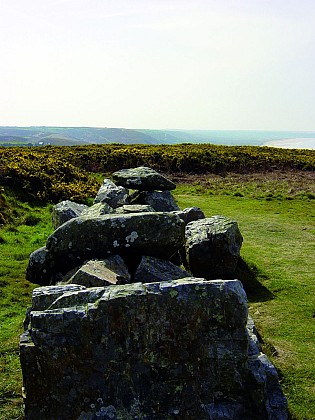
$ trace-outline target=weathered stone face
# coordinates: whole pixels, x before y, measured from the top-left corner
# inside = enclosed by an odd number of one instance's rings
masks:
[[[114,212],[114,209],[107,204],[108,203],[103,203],[99,202],[86,209],[82,212],[81,216],[90,217],[98,217],[106,214],[110,214]]]
[[[128,169],[124,169],[117,171],[112,174],[112,178],[116,185],[122,186],[126,188],[144,191],[161,190],[172,190],[176,188],[175,184],[154,170],[150,168],[142,166],[144,167],[140,167]]]
[[[118,419],[213,419],[224,418],[219,413],[229,413],[230,417],[241,420],[264,420],[268,418],[285,419],[280,410],[285,410],[285,400],[280,398],[275,403],[269,404],[268,386],[275,383],[275,373],[261,361],[261,354],[251,354],[251,364],[255,363],[260,373],[257,378],[248,365],[248,344],[250,339],[246,329],[247,313],[246,296],[239,281],[206,281],[202,279],[187,278],[170,282],[144,284],[140,283],[70,291],[66,288],[63,296],[55,285],[56,298],[52,303],[52,294],[45,288],[37,289],[35,293],[42,298],[33,303],[28,329],[21,337],[20,351],[25,391],[25,411],[27,419],[95,419],[99,417]],[[265,382],[260,381],[265,374]]]
[[[52,211],[52,224],[55,229],[67,221],[73,218],[80,216],[84,210],[88,209],[88,206],[81,204],[76,203],[68,200],[65,200],[53,206]]]
[[[121,207],[115,209],[115,213],[119,213],[124,214],[132,213],[151,212],[155,211],[152,207],[148,205],[134,204],[135,205],[129,204],[131,205],[125,205]]]
[[[83,261],[89,259],[107,257],[112,254],[125,255],[150,255],[167,259],[171,257],[184,243],[184,224],[178,216],[169,213],[147,212],[121,215],[117,214],[101,216],[97,218],[89,218],[81,217],[73,219],[59,227],[47,240],[47,249],[58,265],[69,269],[73,266],[77,265],[78,261]]]
[[[182,269],[171,262],[152,257],[147,256],[143,256],[135,274],[134,282],[141,282],[145,283],[167,281],[188,277],[191,275],[188,272]]]
[[[77,284],[89,287],[98,287],[119,284],[125,284],[130,282],[131,277],[127,267],[121,257],[116,255],[103,260],[91,260],[87,262],[68,280],[67,284]]]
[[[51,255],[48,251],[46,247],[42,247],[31,253],[26,271],[26,279],[34,283],[42,285],[49,285],[56,270],[55,264],[54,260]]]
[[[96,198],[95,196],[94,204],[99,203],[106,203],[114,209],[123,205],[128,204],[128,192],[124,187],[118,186],[109,179],[104,179],[104,180],[98,192]]]
[[[223,216],[215,216],[191,222],[186,226],[185,239],[185,257],[187,267],[194,276],[200,276],[209,279],[233,277],[240,254],[240,250],[243,239],[238,227],[237,222]]]
[[[185,225],[186,225],[192,221],[200,220],[205,218],[205,215],[202,210],[198,207],[189,207],[191,208],[186,208],[182,210],[174,211],[174,213],[178,215],[185,223]]]
[[[33,290],[32,297],[32,310],[35,311],[45,310],[49,308],[60,296],[63,296],[68,293],[72,293],[76,291],[83,290],[87,288],[80,285],[73,284],[67,285],[61,284],[63,285],[57,285],[46,287],[40,287]]]
[[[174,199],[170,191],[166,190],[164,191],[137,191],[130,196],[131,203],[136,203],[141,204],[148,205],[154,209],[154,211],[171,212],[176,210],[180,210]]]

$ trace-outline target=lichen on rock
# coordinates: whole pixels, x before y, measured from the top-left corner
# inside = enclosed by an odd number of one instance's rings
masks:
[[[218,413],[230,413],[230,418],[251,419],[286,418],[277,414],[285,412],[285,403],[280,387],[273,388],[277,381],[276,374],[267,360],[259,354],[248,356],[249,335],[246,327],[248,314],[246,296],[240,282],[236,280],[226,280],[208,281],[196,278],[186,278],[172,281],[155,283],[137,283],[99,288],[91,288],[69,291],[65,285],[65,294],[60,295],[60,289],[56,289],[56,300],[47,302],[47,308],[34,307],[30,314],[29,328],[21,340],[21,357],[26,394],[26,419],[65,419],[96,415],[96,400],[102,401],[101,407],[111,407],[117,419],[129,419],[134,415],[150,419],[182,418],[205,419],[217,418]],[[278,394],[275,406],[270,404],[269,388]],[[256,365],[258,373],[252,370]]]
[[[225,216],[218,215],[213,217],[193,221],[187,224],[185,235],[185,251],[184,260],[188,269],[196,276],[204,277],[208,279],[223,278],[230,278],[234,276],[238,260],[240,256],[240,251],[243,240],[242,236],[239,230],[237,222]]]
[[[124,169],[117,171],[112,174],[112,178],[115,183],[120,186],[127,188],[144,191],[161,190],[172,190],[176,188],[176,185],[171,181],[152,169],[144,166],[134,168]]]
[[[113,180],[105,179],[92,207],[78,210],[71,219],[59,224],[44,246],[31,254],[26,279],[45,286],[33,290],[32,306],[28,309],[20,342],[20,352],[24,389],[25,416],[27,420],[83,419],[158,420],[190,419],[287,420],[287,403],[281,389],[275,368],[262,352],[253,321],[248,315],[247,297],[241,283],[233,278],[243,239],[236,222],[224,216],[206,217],[198,207],[179,210],[169,190],[174,188],[174,183],[149,168],[141,167],[115,172]],[[137,190],[129,196],[128,187]],[[187,269],[182,269],[180,255]]]

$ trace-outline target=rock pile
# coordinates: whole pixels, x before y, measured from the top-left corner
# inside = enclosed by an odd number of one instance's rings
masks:
[[[206,218],[199,208],[179,209],[170,192],[176,185],[150,168],[141,167],[115,172],[111,179],[104,180],[93,205],[89,207],[66,201],[54,206],[52,218],[55,230],[48,238],[45,246],[31,254],[27,274],[28,280],[46,286],[34,289],[32,307],[28,310],[20,345],[21,361],[25,394],[25,414],[27,419],[211,419],[286,419],[286,401],[282,393],[274,367],[261,352],[252,322],[248,320],[246,296],[240,281],[232,280],[240,253],[242,238],[236,222],[222,216]]]
[[[140,264],[141,258],[149,256],[164,259],[165,271],[175,272],[170,261],[182,262],[192,275],[209,279],[233,277],[240,254],[242,239],[237,223],[223,216],[216,216],[206,219],[204,213],[197,207],[180,210],[170,192],[176,185],[150,168],[141,167],[114,172],[112,177],[115,182],[110,179],[104,180],[94,201],[94,205],[90,207],[68,201],[64,201],[54,206],[52,212],[52,220],[55,231],[47,240],[46,246],[31,253],[26,275],[27,279],[37,284],[46,285],[69,279],[69,273],[78,268],[85,262],[92,259],[106,259],[111,255],[118,255],[124,258],[130,272],[130,282],[134,281],[133,275],[137,270],[136,264]],[[130,194],[126,187],[133,189]],[[94,285],[100,285],[97,280]],[[92,285],[89,278],[88,285]]]

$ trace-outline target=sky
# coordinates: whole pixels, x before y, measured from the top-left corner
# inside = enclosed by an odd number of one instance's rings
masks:
[[[33,125],[111,127],[165,129],[261,130],[292,130],[315,131],[315,0],[38,0],[0,0],[0,125],[25,126]]]

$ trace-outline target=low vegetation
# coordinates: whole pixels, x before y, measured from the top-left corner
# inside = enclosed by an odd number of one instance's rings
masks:
[[[228,172],[241,173],[269,172],[276,170],[315,170],[315,150],[295,150],[248,146],[222,146],[205,144],[165,145],[115,145],[102,145],[63,147],[56,147],[48,146],[40,148],[33,147],[25,148],[20,147],[0,148],[0,184],[11,186],[30,197],[35,198],[44,202],[51,201],[55,202],[66,198],[81,202],[89,196],[94,196],[97,190],[98,184],[95,178],[91,173],[108,173],[119,169],[145,165],[165,173],[182,174],[200,174],[211,173],[225,176]]]
[[[222,214],[237,220],[244,238],[244,243],[241,251],[242,259],[237,275],[244,282],[249,298],[250,310],[263,341],[263,348],[278,369],[284,391],[289,401],[291,420],[310,420],[315,418],[315,365],[312,357],[315,347],[313,335],[315,318],[314,283],[315,262],[314,258],[315,228],[314,200],[315,192],[314,152],[292,152],[272,151],[275,155],[269,159],[270,165],[266,164],[267,148],[257,149],[262,151],[262,157],[255,159],[250,150],[238,149],[248,160],[246,164],[237,163],[239,171],[233,163],[233,148],[212,149],[229,160],[222,159],[224,170],[201,170],[202,162],[191,161],[196,165],[196,173],[191,169],[185,172],[182,166],[169,166],[178,152],[177,162],[189,161],[190,152],[197,154],[197,148],[170,149],[138,146],[129,147],[113,145],[112,149],[101,146],[66,148],[43,148],[38,152],[31,148],[0,149],[0,324],[0,419],[23,419],[21,389],[22,381],[18,355],[18,343],[26,308],[30,305],[32,289],[37,286],[25,281],[25,270],[30,253],[44,244],[52,229],[50,218],[51,202],[66,198],[84,202],[94,196],[104,174],[118,168],[143,164],[150,165],[166,173],[179,185],[174,194],[181,207],[200,206],[208,216]],[[52,187],[59,182],[64,182],[58,191]],[[228,160],[232,162],[229,169]]]
[[[21,392],[22,380],[18,352],[18,338],[23,330],[23,322],[26,310],[30,303],[32,289],[36,286],[25,280],[25,270],[29,255],[33,250],[43,245],[52,229],[50,219],[50,205],[35,206],[22,202],[10,193],[1,196],[3,202],[5,197],[6,208],[0,208],[7,222],[0,228],[0,322],[1,327],[0,334],[0,419],[4,420],[15,419],[22,419],[22,411]]]

